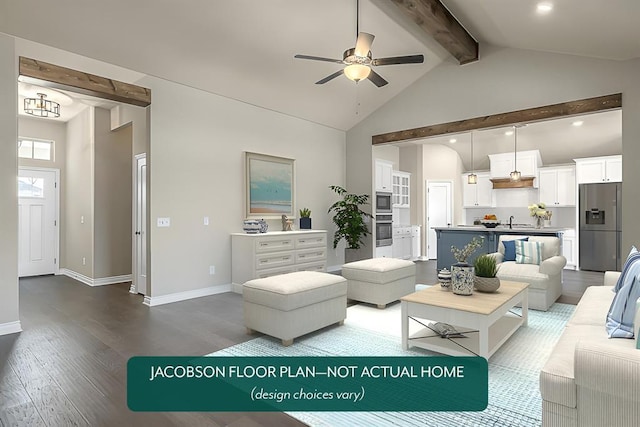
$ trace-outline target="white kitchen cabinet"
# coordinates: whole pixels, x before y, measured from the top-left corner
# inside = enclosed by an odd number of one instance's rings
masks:
[[[393,207],[407,208],[410,207],[410,173],[399,171],[393,171],[392,176],[392,199]]]
[[[493,203],[493,185],[490,179],[490,172],[481,172],[477,173],[477,184],[468,184],[468,173],[462,174],[463,196],[463,201],[464,207],[492,207]]]
[[[575,166],[562,166],[560,167],[548,167],[539,169],[539,201],[544,203],[549,207],[553,207],[576,206],[576,189]]]
[[[385,160],[377,159],[375,161],[375,190],[378,191],[388,192],[392,192],[392,183],[393,167],[393,163]]]
[[[299,271],[326,271],[327,245],[327,232],[323,230],[306,231],[274,232],[256,234],[232,233],[232,275],[233,291],[242,293],[242,285],[248,280]]]
[[[530,150],[528,151],[518,151],[516,157],[516,165],[514,165],[514,156],[513,152],[496,154],[489,155],[490,161],[490,168],[491,178],[506,178],[510,176],[510,173],[516,169],[520,171],[523,177],[527,177],[532,176],[537,177],[538,167],[542,165],[540,153],[538,150]]]
[[[394,258],[407,259],[411,259],[412,255],[412,241],[411,226],[400,226],[398,227],[394,227],[393,232],[393,239],[392,252]]]
[[[568,230],[563,234],[563,238],[562,242],[563,246],[563,255],[567,261],[565,268],[575,270],[577,265],[576,248],[576,233],[574,229]]]
[[[589,158],[573,159],[576,163],[576,180],[578,184],[587,183],[612,182],[622,182],[622,159],[620,154],[615,156],[609,156]]]

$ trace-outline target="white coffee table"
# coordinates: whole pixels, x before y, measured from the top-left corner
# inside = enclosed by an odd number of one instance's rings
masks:
[[[478,355],[489,359],[495,352],[520,326],[527,326],[528,314],[528,284],[503,280],[498,291],[494,293],[475,292],[469,296],[457,295],[437,285],[411,294],[401,298],[402,345],[404,350],[414,346],[449,355],[464,356]],[[430,321],[448,323],[464,334],[465,338],[442,338],[427,327]],[[424,325],[423,329],[409,336],[409,323],[410,319]],[[520,302],[523,314],[519,315],[510,310]]]

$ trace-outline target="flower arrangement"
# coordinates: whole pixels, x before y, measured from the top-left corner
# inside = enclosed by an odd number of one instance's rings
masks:
[[[544,220],[550,220],[552,215],[551,211],[546,210],[546,205],[540,201],[539,203],[528,206],[529,212],[530,212],[530,216],[543,219]]]
[[[461,249],[451,245],[451,251],[454,257],[458,263],[466,263],[467,258],[483,245],[484,237],[479,236],[475,236],[470,242]]]

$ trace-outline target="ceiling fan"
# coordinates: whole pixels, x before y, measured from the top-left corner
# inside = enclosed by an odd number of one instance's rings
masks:
[[[356,1],[356,31],[357,37],[355,47],[346,50],[343,54],[343,60],[329,58],[297,54],[293,58],[338,63],[346,66],[344,68],[316,82],[316,84],[324,84],[334,79],[344,73],[345,76],[356,83],[365,78],[369,80],[378,87],[384,86],[389,83],[381,76],[370,68],[373,66],[378,66],[402,64],[420,63],[424,63],[424,55],[414,55],[373,59],[370,49],[375,36],[371,34],[358,31],[359,4],[359,0]]]

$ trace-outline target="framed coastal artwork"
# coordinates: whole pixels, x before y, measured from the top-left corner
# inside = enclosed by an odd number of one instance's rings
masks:
[[[246,192],[246,218],[280,218],[283,214],[290,218],[295,217],[295,160],[291,159],[249,152],[245,152]]]

